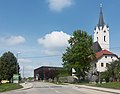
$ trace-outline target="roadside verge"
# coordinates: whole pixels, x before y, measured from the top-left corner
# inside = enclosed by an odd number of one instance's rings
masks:
[[[20,89],[23,90],[24,90],[33,88],[33,84],[31,83],[20,83],[22,84],[19,84],[23,86],[24,87]]]
[[[75,87],[80,88],[84,88],[96,90],[105,92],[114,93],[120,94],[120,90],[116,89],[112,89],[99,87],[88,86],[84,85],[75,85]]]

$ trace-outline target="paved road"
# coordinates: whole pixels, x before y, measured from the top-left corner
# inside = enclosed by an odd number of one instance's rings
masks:
[[[25,90],[18,90],[2,93],[0,93],[1,94],[112,94],[114,93],[110,93],[98,91],[84,88],[78,88],[73,86],[63,85],[57,85],[49,83],[37,82],[33,82],[33,88]]]

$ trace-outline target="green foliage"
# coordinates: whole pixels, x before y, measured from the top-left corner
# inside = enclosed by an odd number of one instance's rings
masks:
[[[30,81],[34,80],[34,77],[29,77],[27,78],[29,82]]]
[[[58,75],[59,77],[70,76],[70,74],[66,68],[62,68],[58,71]]]
[[[103,75],[101,75],[103,79],[107,79],[106,78],[109,80],[114,81],[120,81],[120,60],[116,61],[110,63],[112,64],[108,64],[110,65],[108,66],[106,71],[101,74]],[[111,79],[110,80],[110,78],[111,78]]]
[[[110,73],[107,71],[100,73],[100,78],[101,80],[105,79],[106,82],[109,82],[110,77]]]
[[[110,83],[97,84],[91,86],[94,86],[107,88],[120,89],[120,83],[118,82],[108,82]]]
[[[10,81],[13,76],[13,74],[16,74],[17,72],[17,66],[18,66],[16,57],[12,54],[14,53],[8,52],[7,52],[3,54],[0,59],[0,78],[3,80],[9,80]]]
[[[67,47],[66,51],[63,55],[62,57],[64,64],[62,65],[70,71],[71,71],[71,68],[74,68],[76,72],[76,75],[79,79],[81,76],[84,80],[86,75],[86,74],[90,68],[90,64],[93,59],[95,59],[95,54],[92,48],[93,43],[92,38],[92,36],[88,35],[87,32],[81,31],[82,30],[78,30],[74,31],[73,35],[68,42],[69,42],[70,46],[68,47]]]
[[[17,84],[9,83],[5,83],[7,84],[0,84],[0,92],[3,92],[13,90],[22,88],[22,86]]]

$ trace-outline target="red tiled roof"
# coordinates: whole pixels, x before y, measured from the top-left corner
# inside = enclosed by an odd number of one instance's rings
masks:
[[[107,50],[103,50],[101,51],[96,53],[96,58],[98,59],[104,55],[116,55],[111,52]]]

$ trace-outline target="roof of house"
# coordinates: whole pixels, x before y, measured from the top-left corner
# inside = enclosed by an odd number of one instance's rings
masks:
[[[102,57],[104,55],[113,55],[117,57],[119,57],[115,54],[114,54],[111,52],[107,50],[103,50],[101,51],[96,53],[96,58],[98,59]]]
[[[47,66],[41,66],[41,67],[34,69],[35,70],[33,71],[38,70],[46,68],[48,68],[59,69],[63,67],[59,67]]]

